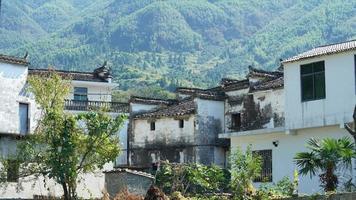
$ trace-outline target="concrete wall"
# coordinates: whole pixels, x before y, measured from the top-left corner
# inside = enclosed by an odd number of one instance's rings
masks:
[[[314,58],[291,63],[286,63],[284,67],[285,77],[285,95],[286,101],[285,105],[286,119],[286,129],[294,129],[308,127],[326,126],[329,125],[341,124],[352,121],[352,115],[356,100],[355,95],[355,64],[354,57],[356,51],[348,51],[350,52],[336,54]],[[318,61],[325,61],[325,74],[326,98],[321,100],[302,102],[301,97],[300,65]]]
[[[352,193],[342,193],[338,194],[324,195],[317,195],[301,197],[295,197],[284,199],[287,200],[327,200],[352,200],[356,199],[356,193],[354,192]]]
[[[272,149],[272,172],[273,182],[277,182],[287,175],[292,181],[294,171],[297,167],[294,162],[293,158],[297,152],[309,151],[306,147],[306,142],[312,137],[319,139],[326,138],[340,138],[346,136],[350,136],[348,132],[344,129],[341,129],[337,126],[332,126],[328,127],[318,128],[301,129],[297,130],[295,135],[288,135],[283,132],[277,133],[248,136],[233,137],[231,140],[231,145],[232,149],[239,147],[244,151],[248,145],[252,145],[252,150],[263,150]],[[299,193],[310,193],[322,192],[322,190],[319,186],[319,181],[318,176],[312,177],[299,175]],[[340,184],[348,180],[352,177],[349,171],[338,173]],[[271,143],[277,140],[280,144],[276,147]],[[356,172],[353,172],[353,173],[355,177]]]

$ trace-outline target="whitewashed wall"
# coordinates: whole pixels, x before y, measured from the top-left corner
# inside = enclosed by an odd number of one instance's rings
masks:
[[[329,125],[341,124],[352,121],[352,115],[356,100],[355,95],[355,64],[354,57],[356,51],[348,51],[350,52],[336,54],[314,58],[291,63],[286,63],[284,67],[285,77],[285,95],[286,101],[285,105],[286,121],[286,129],[294,129],[308,127],[326,126]],[[300,65],[325,60],[325,66],[326,98],[321,100],[302,102],[301,97]]]
[[[131,112],[133,113],[137,113],[146,111],[150,111],[155,109],[159,107],[159,105],[150,105],[146,104],[134,103],[130,103]]]
[[[20,134],[19,123],[19,103],[25,103],[29,104],[30,131],[30,132],[34,130],[36,126],[37,120],[39,119],[40,113],[39,109],[34,100],[29,94],[26,90],[26,85],[27,75],[28,71],[26,66],[20,65],[10,64],[4,63],[0,63],[0,128],[0,133],[13,134]]]
[[[8,183],[0,185],[0,198],[11,199],[17,198],[26,199],[32,199],[34,195],[52,196],[61,197],[63,193],[62,187],[53,180],[48,178],[30,176],[25,178],[21,178],[18,183]],[[101,198],[105,187],[105,174],[101,171],[113,169],[113,163],[109,163],[105,165],[103,170],[99,170],[93,173],[88,173],[81,176],[81,181],[77,187],[77,192],[78,196],[85,199],[96,198]]]
[[[297,130],[295,135],[288,135],[283,132],[277,133],[249,136],[231,137],[231,145],[232,149],[239,147],[244,151],[248,145],[252,145],[252,150],[263,150],[272,149],[272,172],[273,182],[277,182],[287,175],[292,181],[293,179],[294,170],[298,169],[294,162],[293,158],[297,152],[309,151],[305,146],[307,141],[312,137],[320,139],[325,138],[340,138],[344,136],[350,136],[348,132],[344,129],[341,129],[337,126],[332,126],[328,127],[303,129]],[[319,181],[318,176],[314,176],[311,180],[310,176],[303,176],[299,175],[299,193],[309,193],[322,192]],[[340,182],[344,182],[352,177],[349,170],[345,172],[337,174]],[[274,141],[279,141],[278,147],[276,147],[271,143]],[[356,174],[355,170],[353,173],[353,178]],[[255,184],[257,188],[259,184]]]
[[[88,100],[91,101],[100,101],[111,102],[112,98],[112,89],[114,86],[115,85],[111,83],[101,82],[81,81],[71,81],[72,89],[70,94],[68,97],[68,99],[74,99],[74,87],[83,87],[88,88]]]
[[[184,141],[185,143],[194,142],[194,118],[193,114],[184,120],[184,127],[179,129],[179,120],[174,119],[173,117],[169,118],[161,118],[155,120],[155,130],[150,131],[150,122],[146,119],[138,119],[134,120],[134,134],[133,132],[134,138],[134,144],[141,147],[144,147],[146,142],[158,142],[160,141],[165,142],[168,144],[173,144],[176,142]]]

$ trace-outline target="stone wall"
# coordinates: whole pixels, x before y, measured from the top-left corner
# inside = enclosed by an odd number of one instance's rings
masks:
[[[286,200],[352,200],[356,199],[356,192],[352,192],[354,193],[350,193],[334,194],[326,196],[324,195],[318,195],[302,197],[296,197],[285,199]]]
[[[107,192],[109,193],[110,197],[114,197],[121,191],[122,191],[126,189],[131,193],[144,196],[151,185],[152,185],[154,178],[146,173],[127,170],[113,170],[115,171],[106,172],[105,175],[105,187]]]

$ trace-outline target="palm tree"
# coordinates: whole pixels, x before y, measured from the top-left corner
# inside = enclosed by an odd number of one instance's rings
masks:
[[[355,149],[355,145],[348,137],[344,137],[340,139],[334,139],[328,138],[319,140],[312,138],[307,142],[307,148],[311,150],[310,152],[303,152],[297,153],[294,159],[299,169],[299,173],[303,175],[310,174],[311,177],[316,175],[317,172],[320,172],[319,176],[321,184],[320,186],[323,187],[325,192],[330,191],[335,191],[338,185],[338,178],[334,173],[339,169],[350,169],[351,165],[352,159],[356,157]]]

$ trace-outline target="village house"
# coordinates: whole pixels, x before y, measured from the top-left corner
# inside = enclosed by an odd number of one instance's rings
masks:
[[[54,69],[34,69],[25,58],[17,58],[0,54],[0,152],[3,157],[12,153],[16,146],[16,141],[34,132],[41,114],[41,110],[34,100],[34,96],[27,91],[27,78],[34,75],[45,76]],[[81,112],[86,112],[95,108],[105,107],[110,115],[114,117],[120,114],[128,114],[128,104],[112,102],[111,95],[112,89],[117,86],[111,80],[111,71],[104,65],[91,72],[81,72],[56,70],[57,73],[64,78],[71,79],[72,90],[65,103],[65,107],[66,111],[74,114]],[[7,183],[0,186],[0,197],[5,198],[33,198],[34,195],[53,195],[58,196],[62,194],[62,188],[47,178],[41,177],[34,177],[18,178],[16,171],[18,170],[15,166],[11,166],[6,170],[10,170],[7,179]],[[104,175],[101,171],[96,173],[82,175],[83,180],[78,186],[78,195],[84,198],[101,197],[105,182]],[[120,165],[127,162],[126,148],[127,126],[127,121],[118,134],[120,138],[121,146],[123,152],[117,159],[115,163],[109,164],[105,167],[105,170],[111,170],[116,165]],[[43,183],[46,179],[46,184]]]
[[[224,94],[219,91],[190,88],[177,88],[177,99],[168,100],[134,97],[130,98],[130,119],[129,138],[128,142],[129,148],[129,163],[131,167],[146,169],[151,167],[155,168],[157,163],[161,160],[166,160],[177,163],[185,163],[194,162],[208,165],[213,164],[224,166],[226,165],[226,155],[229,145],[228,140],[218,138],[218,133],[223,130],[224,122]]]
[[[297,152],[307,151],[305,144],[311,138],[339,138],[351,135],[344,128],[344,124],[353,121],[352,116],[356,101],[355,97],[356,85],[355,73],[356,65],[356,41],[348,41],[343,43],[321,46],[302,53],[283,61],[283,72],[265,72],[261,70],[253,70],[249,78],[251,83],[249,89],[234,91],[237,95],[228,94],[226,110],[234,110],[230,116],[228,112],[224,121],[234,129],[226,128],[219,138],[230,138],[232,149],[239,147],[245,150],[249,144],[253,151],[260,153],[263,159],[262,180],[270,182],[276,182],[287,176],[293,179],[293,172],[297,168],[293,159]],[[319,177],[299,176],[299,193],[310,193],[321,192]],[[344,182],[355,176],[356,172],[352,170],[339,172],[340,181]],[[255,77],[264,77],[264,80],[252,81]],[[229,100],[239,99],[235,103]],[[241,100],[236,96],[244,96]],[[253,83],[263,83],[257,85]]]

